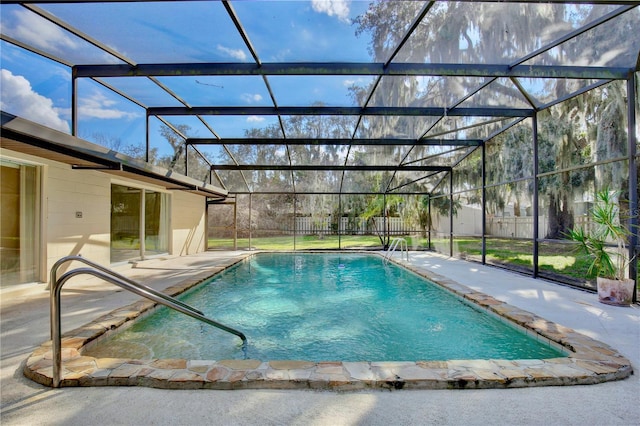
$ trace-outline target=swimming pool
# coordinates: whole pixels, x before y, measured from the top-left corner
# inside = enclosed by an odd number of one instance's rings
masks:
[[[248,346],[242,349],[236,336],[197,322],[177,312],[163,308],[120,333],[102,341],[84,354],[91,356],[149,359],[156,358],[289,360],[294,359],[313,361],[394,361],[468,359],[540,359],[566,356],[552,344],[539,341],[464,301],[425,279],[376,255],[356,254],[265,253],[254,256],[249,260],[218,275],[181,298],[186,303],[201,310],[209,317],[243,331],[248,337]]]
[[[592,384],[624,379],[633,374],[633,369],[628,359],[606,344],[470,288],[434,272],[430,259],[438,254],[413,254],[411,262],[404,266],[475,306],[520,327],[537,340],[563,348],[569,356],[539,359],[451,359],[444,361],[332,361],[231,359],[207,360],[184,358],[159,358],[143,359],[136,357],[117,358],[86,355],[94,345],[156,311],[155,303],[145,300],[140,300],[112,311],[78,328],[63,333],[61,386],[140,386],[177,389],[319,389],[344,391],[366,389],[471,389]],[[198,257],[196,270],[186,278],[166,288],[163,292],[175,297],[193,290],[216,274],[239,263],[248,261],[256,252],[212,252],[205,254],[211,261],[208,267]],[[33,351],[24,364],[23,372],[26,377],[45,386],[53,385],[51,341],[47,341]]]

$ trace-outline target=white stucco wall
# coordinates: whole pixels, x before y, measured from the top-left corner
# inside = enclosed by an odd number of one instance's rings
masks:
[[[79,254],[102,265],[110,265],[110,202],[111,182],[109,176],[97,171],[83,170],[72,170],[69,165],[49,161],[44,176],[43,195],[45,201],[43,207],[45,215],[47,250],[47,269],[61,257]],[[76,212],[82,214],[81,218],[76,218]]]
[[[175,191],[172,195],[172,205],[171,224],[173,232],[172,250],[172,254],[182,256],[201,252],[206,249],[206,205],[204,197],[179,191]]]
[[[162,188],[94,170],[73,170],[70,165],[0,148],[0,156],[7,159],[42,166],[42,184],[41,261],[40,269],[41,281],[47,281],[50,267],[61,257],[80,254],[89,259],[105,266],[110,266],[110,231],[111,187],[112,183],[129,185],[134,187],[167,192]],[[205,251],[205,216],[206,206],[204,197],[180,191],[169,191],[171,211],[170,228],[170,255],[185,255]],[[76,217],[76,212],[82,212],[82,218]]]

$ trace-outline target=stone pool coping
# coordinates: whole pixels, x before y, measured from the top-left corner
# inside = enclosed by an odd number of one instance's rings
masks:
[[[432,281],[467,301],[524,329],[531,335],[549,344],[561,347],[569,356],[559,358],[524,360],[467,360],[392,362],[313,362],[301,360],[267,361],[253,360],[219,360],[154,359],[144,360],[108,358],[98,358],[82,355],[85,346],[122,325],[152,311],[156,307],[155,303],[144,299],[113,311],[83,326],[64,334],[62,340],[62,359],[61,386],[140,386],[171,389],[311,389],[344,391],[367,389],[470,389],[593,384],[624,379],[633,374],[633,369],[629,360],[607,345],[568,328],[546,320],[534,314],[515,307],[442,276],[407,263],[398,264]],[[24,367],[25,376],[40,384],[52,387],[52,345],[49,341],[44,343],[29,356]],[[250,253],[165,289],[163,293],[174,296],[186,291],[225,269],[243,261],[256,253]]]

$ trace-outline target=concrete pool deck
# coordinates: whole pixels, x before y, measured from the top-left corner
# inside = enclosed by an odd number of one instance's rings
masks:
[[[48,336],[48,298],[41,285],[10,290],[2,289],[2,424],[78,424],[92,421],[97,424],[149,423],[160,424],[249,424],[256,423],[279,424],[381,424],[386,423],[509,424],[635,424],[639,414],[637,374],[625,380],[588,386],[572,386],[496,390],[419,390],[408,392],[391,392],[368,390],[350,393],[274,390],[245,390],[230,392],[214,392],[183,390],[178,392],[156,389],[115,387],[50,389],[33,383],[22,376],[23,362]],[[427,253],[411,253],[412,265],[437,273],[511,305],[519,307],[609,345],[636,366],[640,363],[640,317],[637,305],[629,308],[612,307],[598,303],[595,295],[496,269]],[[63,291],[63,332],[81,326],[102,315],[137,300],[137,296],[120,291],[113,287],[88,280],[67,285]],[[157,259],[139,263],[136,268],[121,272],[159,290],[207,272],[213,267],[243,253],[211,252],[184,258]]]

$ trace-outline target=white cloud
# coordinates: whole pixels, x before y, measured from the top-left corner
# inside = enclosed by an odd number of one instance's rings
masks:
[[[351,87],[355,85],[362,86],[367,86],[372,83],[370,82],[373,80],[365,78],[360,77],[353,79],[346,79],[342,81],[342,85],[345,87]]]
[[[0,72],[0,109],[10,113],[27,119],[66,133],[70,133],[69,124],[59,116],[59,110],[54,107],[52,100],[37,93],[33,90],[29,81],[22,76],[13,75],[9,70],[3,69]]]
[[[67,52],[79,48],[78,44],[59,27],[52,23],[26,10],[16,10],[13,15],[16,19],[15,26],[11,27],[5,29],[6,33],[20,40],[45,50],[57,53]]]
[[[311,0],[313,10],[319,13],[324,13],[330,16],[336,16],[340,20],[344,22],[350,22],[349,18],[350,8],[350,0]]]
[[[48,21],[25,9],[15,11],[7,16],[14,18],[11,20],[8,18],[2,21],[3,32],[10,36],[39,48],[47,52],[52,53],[63,58],[67,57],[72,53],[77,56],[80,53],[87,55],[106,63],[116,64],[121,62],[119,59],[109,53],[92,49],[90,46],[58,26]],[[113,46],[108,46],[117,51],[118,49]]]
[[[255,94],[245,93],[241,95],[241,99],[245,102],[250,104],[259,102],[263,99],[261,95],[259,94]]]
[[[262,122],[266,119],[264,117],[254,116],[249,116],[246,121],[250,123],[257,123]]]
[[[245,61],[247,58],[245,52],[240,49],[232,49],[218,44],[217,49],[220,51],[231,57],[241,61]]]
[[[94,92],[90,97],[84,97],[79,99],[78,109],[80,116],[87,118],[110,119],[132,119],[140,116],[140,114],[124,111],[114,108],[117,103],[98,92]]]

